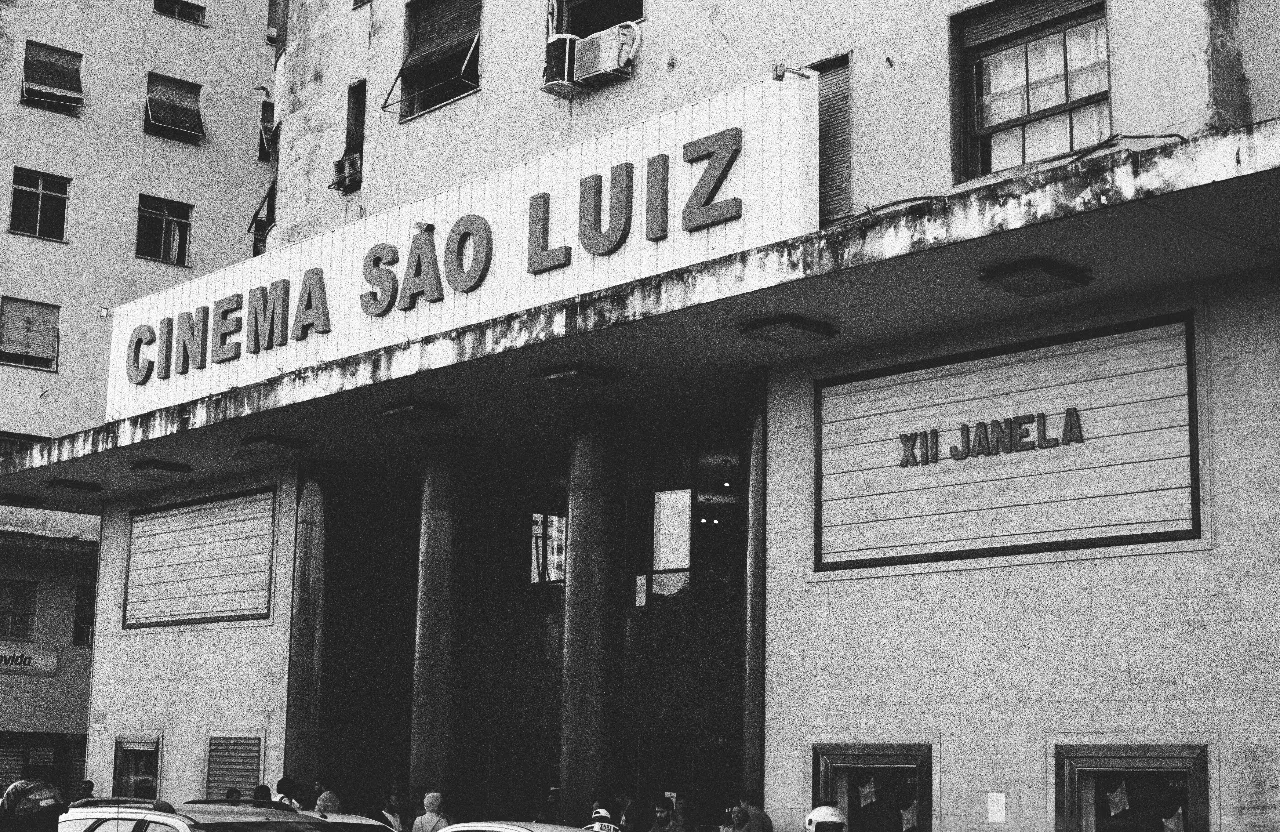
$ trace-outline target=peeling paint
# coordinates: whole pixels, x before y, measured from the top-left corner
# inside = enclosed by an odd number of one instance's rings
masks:
[[[28,454],[0,466],[0,474],[54,464],[244,416],[536,344],[615,327],[740,294],[988,236],[1007,231],[1241,176],[1280,168],[1280,123],[1144,150],[1124,150],[868,216],[829,229],[447,332],[284,374],[265,382],[122,420],[35,446]]]

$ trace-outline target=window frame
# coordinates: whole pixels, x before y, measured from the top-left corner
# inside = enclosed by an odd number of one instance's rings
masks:
[[[66,115],[75,118],[79,118],[84,105],[83,81],[82,74],[84,55],[75,51],[28,39],[25,43],[20,98],[20,103],[26,106]],[[32,59],[32,45],[49,52],[75,58],[74,80],[71,86],[59,86],[28,80],[29,66]]]
[[[1106,140],[1033,161],[1026,161],[1026,126],[1105,102],[1111,119],[1111,52],[1109,19],[1106,0],[1099,0],[1084,7],[1068,9],[1059,14],[1048,13],[1030,25],[971,46],[964,45],[961,33],[965,23],[974,19],[1000,19],[1016,9],[1010,2],[995,3],[954,16],[952,25],[953,55],[953,121],[956,125],[954,178],[956,183],[1009,172],[1029,164],[1035,164],[1066,158],[1103,144]],[[1056,34],[1064,36],[1069,29],[1099,20],[1103,22],[1107,38],[1107,88],[1097,92],[987,126],[982,126],[979,112],[981,79],[980,66],[983,59]],[[992,171],[990,167],[989,150],[984,150],[993,134],[1016,128],[1022,130],[1023,146],[1020,164]]]
[[[72,645],[92,648],[96,623],[96,585],[89,583],[79,583],[75,585],[75,590],[72,624]]]
[[[260,162],[272,162],[278,147],[278,127],[275,117],[275,106],[274,101],[267,99],[260,103],[258,158]]]
[[[66,219],[69,206],[69,190],[72,178],[18,166],[14,166],[11,194],[9,233],[36,239],[66,243]],[[35,211],[36,227],[35,233],[14,227],[18,216],[17,207],[19,191],[36,194],[36,207]],[[61,233],[57,236],[42,234],[41,230],[45,223],[45,210],[46,200],[61,200],[62,214]],[[20,173],[37,177],[38,181],[35,186],[20,184],[18,178]],[[63,192],[49,188],[49,183],[62,183]]]
[[[0,594],[0,602],[6,605],[0,607],[0,641],[27,643],[35,641],[36,610],[39,582],[30,580],[5,578],[0,580],[0,590],[9,590]],[[14,621],[19,617],[25,619],[24,627],[16,627]]]
[[[568,520],[567,511],[535,511],[529,511],[531,525],[530,552],[531,558],[529,576],[529,586],[563,586],[565,582],[565,572],[568,554]],[[557,577],[551,577],[550,562],[552,521],[553,517],[558,520],[562,548],[561,567]],[[540,532],[537,538],[533,536],[533,523],[540,521]],[[534,549],[535,542],[541,544],[538,549]]]
[[[1055,814],[1068,832],[1083,832],[1085,826],[1080,811],[1080,791],[1079,776],[1082,771],[1100,771],[1109,773],[1138,772],[1165,772],[1182,774],[1188,777],[1187,814],[1184,818],[1184,832],[1207,832],[1210,828],[1208,745],[1178,744],[1104,744],[1096,745],[1060,744],[1055,746]]]
[[[484,21],[484,0],[475,0],[477,21],[475,31],[469,40],[464,37],[449,50],[424,48],[416,39],[417,24],[412,8],[431,0],[408,0],[405,5],[404,50],[400,68],[383,102],[382,109],[387,112],[397,109],[400,123],[405,123],[476,93],[481,89],[480,55]],[[429,80],[431,71],[447,65],[452,60],[456,61],[460,54],[463,59],[456,75],[446,74],[434,83],[418,84],[419,73]],[[445,93],[429,99],[429,103],[416,107],[418,99],[427,97],[425,93],[443,88]],[[391,101],[398,84],[401,98]]]
[[[190,246],[193,205],[146,194],[139,194],[138,213],[139,225],[135,243],[135,258],[191,269]],[[142,221],[144,216],[159,218],[161,222],[161,247],[159,256],[153,256],[142,252]],[[179,207],[187,209],[185,218],[170,214],[169,209]],[[154,200],[163,210],[144,206],[144,200]],[[186,231],[185,238],[180,232],[184,226]],[[178,237],[175,242],[172,235],[178,231]],[[166,255],[167,247],[172,259]],[[177,252],[171,250],[176,246]]]
[[[863,768],[915,768],[917,773],[918,803],[916,832],[931,832],[933,817],[933,793],[934,787],[932,759],[933,745],[928,743],[858,743],[854,744],[815,744],[812,748],[812,805],[835,804],[837,797],[837,775],[840,770]]]
[[[138,737],[118,736],[114,740],[111,797],[133,797],[133,794],[126,794],[121,785],[127,776],[133,778],[129,781],[132,787],[126,791],[132,791],[138,779],[152,776],[157,796],[161,788],[161,777],[163,770],[163,749],[160,735]],[[129,752],[155,754],[154,775],[142,774],[133,776],[121,771],[123,758]],[[153,746],[149,749],[129,748],[125,746],[138,746],[143,744]]]
[[[144,132],[151,135],[194,146],[201,145],[207,138],[200,101],[203,87],[198,83],[155,72],[147,72],[147,96],[144,108]],[[192,130],[157,120],[153,115],[153,105],[157,103],[181,108],[194,113],[198,129]],[[194,100],[194,108],[182,106],[173,101],[164,100],[158,93],[165,88],[176,98],[187,96]]]
[[[60,305],[53,304],[5,295],[0,297],[0,365],[4,365],[55,373],[59,370],[60,344]],[[52,354],[46,357],[30,353],[3,351],[4,333],[3,327],[4,317],[4,305],[10,300],[52,311]]]

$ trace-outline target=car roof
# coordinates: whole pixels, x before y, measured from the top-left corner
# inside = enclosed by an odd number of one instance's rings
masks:
[[[314,810],[303,810],[298,813],[307,817],[321,819],[330,822],[364,824],[373,825],[389,828],[386,824],[372,818],[362,815],[337,812],[322,812]]]
[[[178,813],[199,822],[212,822],[223,821],[227,822],[257,820],[288,821],[314,820],[314,818],[301,816],[292,807],[266,805],[264,801],[255,803],[247,801],[243,803],[213,802],[190,802],[181,804]]]
[[[583,828],[536,822],[512,821],[498,821],[482,822],[469,822],[453,824],[445,828],[442,832],[583,832]]]

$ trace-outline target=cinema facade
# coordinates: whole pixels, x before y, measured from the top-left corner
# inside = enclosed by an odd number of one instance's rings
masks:
[[[760,791],[779,829],[796,830],[814,800],[840,803],[857,829],[1107,829],[1129,818],[1168,829],[1263,829],[1280,823],[1275,471],[1268,442],[1280,368],[1275,275],[1280,128],[1272,124],[1141,149],[1119,149],[820,226],[817,95],[811,82],[765,79],[323,234],[113,310],[107,424],[42,445],[0,477],[4,500],[103,516],[87,776],[123,794],[150,776],[169,800],[217,794],[225,784],[327,776],[358,802],[391,785],[444,788],[457,818],[533,817],[556,785],[561,817],[577,823],[598,793],[686,793],[711,818],[743,789]]]

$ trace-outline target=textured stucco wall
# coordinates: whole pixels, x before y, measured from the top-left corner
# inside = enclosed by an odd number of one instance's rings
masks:
[[[859,208],[922,195],[945,193],[953,186],[951,151],[951,100],[950,15],[978,5],[974,0],[883,2],[820,0],[752,4],[647,0],[643,44],[634,79],[567,102],[540,91],[545,29],[543,6],[515,0],[486,0],[481,39],[481,91],[401,125],[396,107],[380,109],[398,71],[403,50],[404,4],[374,3],[353,11],[343,0],[307,0],[293,3],[289,43],[276,77],[286,119],[282,133],[279,242],[291,242],[446,188],[479,171],[512,166],[541,153],[710,95],[713,91],[766,75],[777,61],[799,68],[839,53],[850,53],[853,205]],[[1114,130],[1123,134],[1196,134],[1215,124],[1213,105],[1224,96],[1211,88],[1211,18],[1228,0],[1111,0],[1108,4]],[[364,189],[346,197],[326,188],[343,148],[346,85],[360,78],[369,79]],[[1242,0],[1241,26],[1274,28],[1276,13],[1259,8],[1261,0]]]
[[[271,616],[266,620],[123,629],[124,585],[130,534],[130,512],[144,506],[114,506],[105,513],[99,567],[98,615],[86,769],[86,776],[100,784],[112,783],[114,743],[118,737],[160,737],[161,745],[159,797],[174,802],[203,798],[209,736],[256,736],[263,737],[265,782],[273,783],[283,773],[283,747],[296,518],[296,480],[282,474],[277,485]],[[186,491],[167,495],[164,504],[239,491],[265,483],[258,480],[222,484],[205,492]]]
[[[1280,824],[1276,690],[1280,628],[1271,610],[1279,586],[1273,465],[1255,443],[1240,440],[1264,430],[1280,389],[1280,343],[1273,333],[1280,295],[1264,282],[1217,283],[1214,290],[1173,292],[1158,302],[1122,302],[1109,309],[1053,309],[983,331],[950,335],[931,344],[882,345],[891,355],[883,364],[940,355],[1194,307],[1196,320],[1203,506],[1207,531],[1203,540],[877,570],[875,578],[850,571],[813,576],[813,378],[866,368],[856,361],[801,367],[774,375],[769,395],[766,802],[782,832],[798,831],[810,802],[813,743],[923,742],[934,745],[936,830],[1054,830],[1054,746],[1058,743],[1195,743],[1209,746],[1211,808],[1215,830],[1268,830]],[[985,791],[1008,793],[1008,823],[994,827],[986,821]]]

